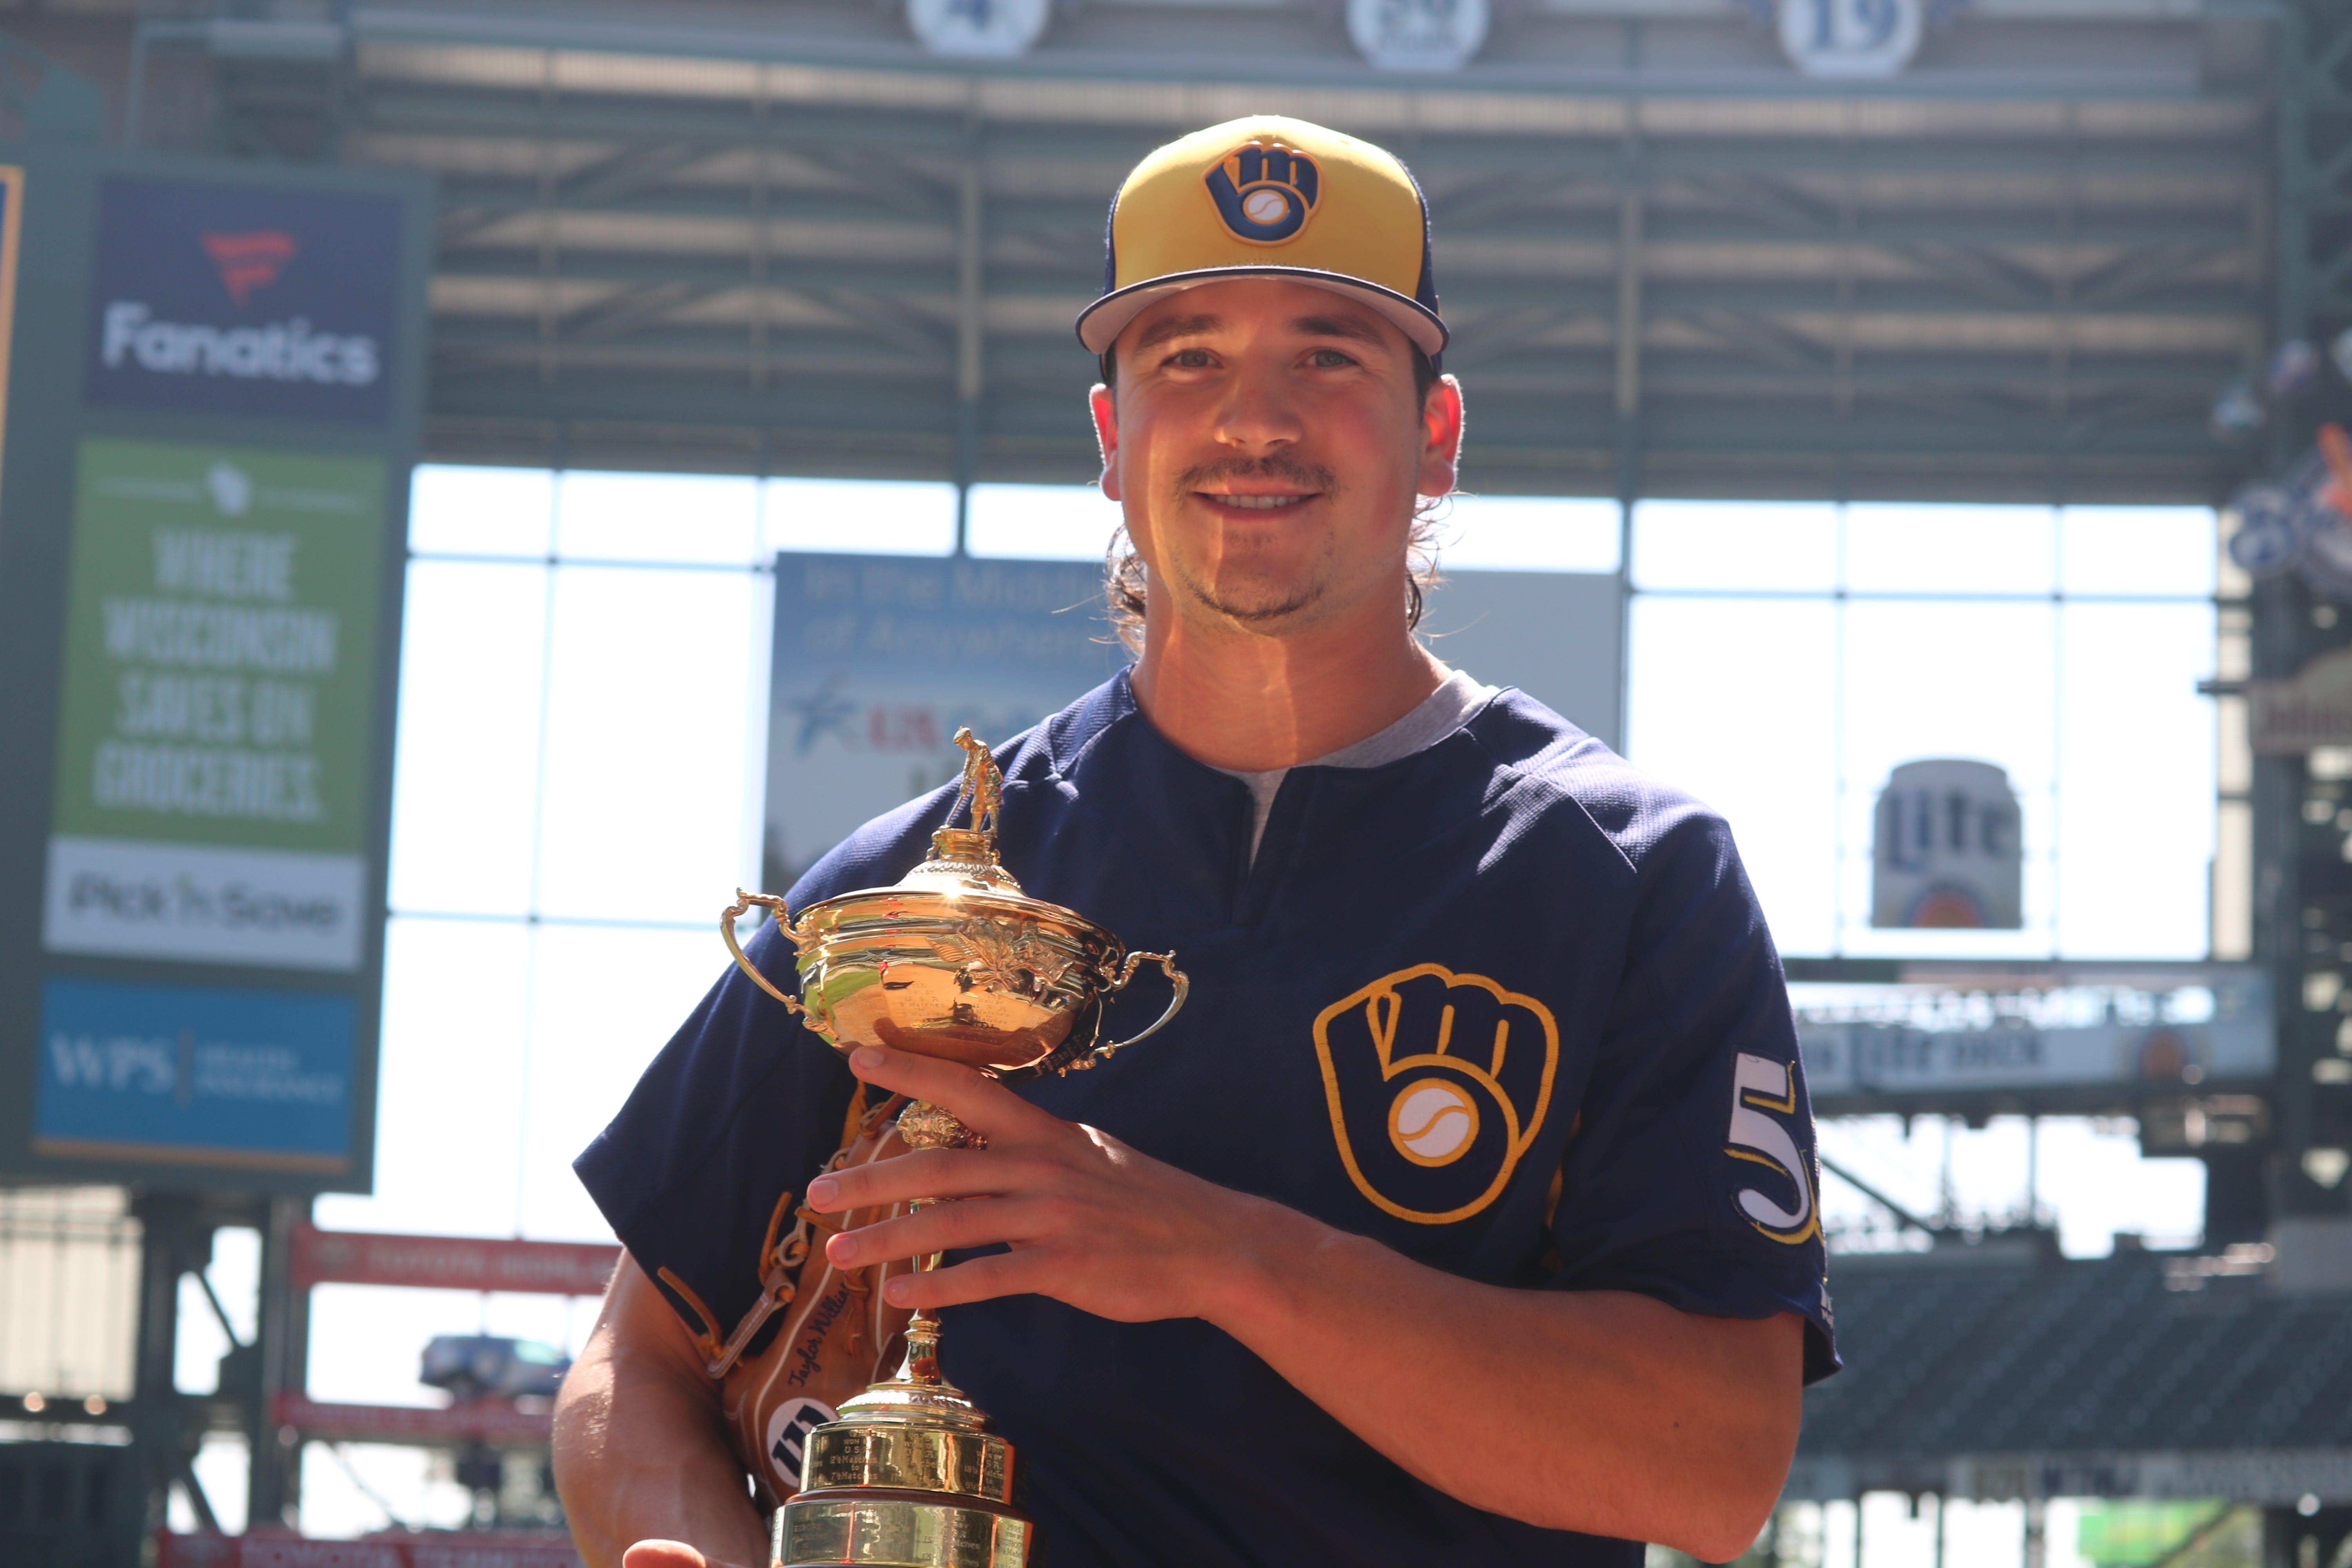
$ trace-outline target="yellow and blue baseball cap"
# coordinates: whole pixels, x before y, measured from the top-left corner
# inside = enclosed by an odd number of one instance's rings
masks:
[[[1161,147],[1135,166],[1114,198],[1108,225],[1104,293],[1077,317],[1077,335],[1089,352],[1104,353],[1130,321],[1154,300],[1186,289],[1237,278],[1275,277],[1317,286],[1360,300],[1386,317],[1434,362],[1448,340],[1433,278],[1426,203],[1405,164],[1381,148],[1312,123],[1280,116],[1253,116],[1210,127]]]

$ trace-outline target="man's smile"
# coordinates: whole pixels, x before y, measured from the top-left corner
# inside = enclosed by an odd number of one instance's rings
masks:
[[[1234,494],[1196,490],[1196,495],[1212,504],[1252,510],[1274,510],[1288,508],[1317,498],[1317,492],[1277,494]]]

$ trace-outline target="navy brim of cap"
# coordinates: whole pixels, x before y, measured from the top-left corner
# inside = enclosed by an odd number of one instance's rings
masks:
[[[1360,300],[1381,312],[1425,353],[1433,358],[1444,349],[1451,334],[1438,315],[1412,298],[1366,280],[1319,269],[1277,267],[1225,267],[1171,274],[1140,282],[1102,296],[1080,313],[1076,325],[1080,342],[1091,353],[1105,353],[1129,322],[1158,299],[1207,284],[1247,278],[1276,278],[1311,285]]]

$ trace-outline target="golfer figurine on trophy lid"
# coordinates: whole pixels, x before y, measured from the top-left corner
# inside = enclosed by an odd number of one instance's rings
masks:
[[[932,837],[930,856],[894,886],[838,895],[791,914],[782,898],[741,892],[721,917],[721,932],[742,971],[843,1055],[872,1044],[962,1063],[1005,1083],[1087,1068],[1159,1031],[1182,1007],[1190,984],[1169,953],[1128,952],[1117,936],[1072,910],[1027,896],[997,858],[996,832],[1003,778],[988,747],[963,729],[954,739],[968,754],[949,823],[969,804],[968,827],[942,826]],[[845,1403],[837,1419],[811,1430],[803,1447],[802,1489],[781,1509],[775,1531],[777,1568],[823,1564],[890,1565],[894,1568],[1023,1568],[1030,1551],[1033,1523],[1013,1505],[1013,1450],[968,1397],[943,1378],[939,1363],[940,1321],[926,1309],[907,1324],[905,1359],[895,1375]],[[1107,1000],[1125,988],[1146,960],[1159,963],[1174,993],[1161,1017],[1129,1040],[1097,1045]],[[744,956],[732,925],[755,904],[771,910],[797,949],[798,997],[776,988]],[[911,1149],[968,1146],[973,1134],[945,1108],[917,1100],[900,1112],[898,1132]]]

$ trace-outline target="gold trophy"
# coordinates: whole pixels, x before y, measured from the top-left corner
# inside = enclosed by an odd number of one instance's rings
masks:
[[[1159,1031],[1184,1004],[1190,984],[1167,953],[1128,952],[1118,937],[1072,910],[1029,897],[998,862],[995,837],[1003,780],[988,747],[961,729],[954,740],[968,754],[950,825],[968,801],[969,827],[943,826],[933,835],[930,857],[894,886],[838,895],[791,914],[782,898],[741,892],[720,918],[721,933],[742,971],[845,1056],[869,1043],[962,1063],[1005,1082],[1087,1068]],[[803,1442],[802,1489],[778,1512],[773,1543],[776,1568],[824,1564],[888,1565],[892,1568],[1024,1568],[1034,1524],[1013,1505],[1013,1449],[967,1396],[943,1378],[939,1364],[940,1321],[925,1309],[908,1323],[906,1357],[894,1377],[844,1403],[838,1419],[814,1428]],[[1131,1039],[1097,1046],[1107,998],[1125,989],[1145,960],[1159,963],[1174,992],[1160,1017]],[[744,957],[732,926],[754,904],[769,909],[797,947],[798,998],[775,987]],[[975,1136],[945,1108],[918,1100],[903,1109],[898,1127],[909,1148],[967,1147]]]

